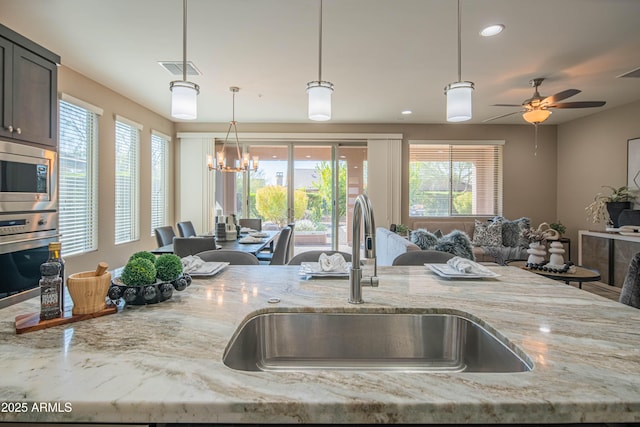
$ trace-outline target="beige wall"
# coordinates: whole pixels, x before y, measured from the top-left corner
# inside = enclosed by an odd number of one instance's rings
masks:
[[[577,231],[581,229],[604,230],[604,224],[593,224],[587,218],[585,208],[602,189],[602,185],[622,186],[627,184],[627,140],[640,137],[640,101],[601,112],[558,126],[558,173],[557,194],[558,218],[568,227],[568,235],[576,244],[573,259],[577,260]]]
[[[87,254],[65,257],[67,271],[71,273],[95,269],[96,264],[101,261],[106,261],[112,268],[124,265],[131,254],[140,250],[148,250],[156,247],[155,238],[151,236],[150,214],[151,210],[150,192],[150,138],[152,129],[170,136],[174,136],[174,123],[133,102],[127,98],[63,66],[59,68],[58,90],[103,109],[105,113],[99,118],[98,153],[99,170],[98,197],[98,250]],[[140,177],[140,240],[115,246],[114,241],[114,212],[115,152],[114,148],[115,132],[115,113],[143,125],[141,136],[140,159],[141,164]],[[173,224],[173,205],[170,213]],[[173,176],[170,184],[173,189]],[[174,169],[172,160],[170,170]]]
[[[534,155],[534,127],[530,125],[471,125],[461,124],[451,125],[433,124],[353,124],[260,124],[238,123],[239,132],[277,132],[302,133],[306,132],[367,133],[403,134],[403,165],[408,163],[408,140],[420,139],[451,140],[505,140],[504,157],[504,216],[512,220],[526,215],[535,223],[556,221],[556,126],[539,126],[537,155]],[[229,124],[180,123],[176,125],[176,132],[225,132]],[[402,206],[402,221],[411,225],[412,221],[408,216],[408,169],[403,167]]]

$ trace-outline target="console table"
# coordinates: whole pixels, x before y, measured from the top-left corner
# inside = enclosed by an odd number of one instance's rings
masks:
[[[640,237],[623,235],[613,232],[592,231],[580,230],[578,233],[579,237],[578,242],[578,264],[590,268],[598,270],[601,274],[603,282],[613,286],[622,287],[630,263],[636,253],[640,252]]]

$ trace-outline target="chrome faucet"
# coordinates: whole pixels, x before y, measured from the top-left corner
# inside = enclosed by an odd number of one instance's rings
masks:
[[[362,286],[367,286],[378,287],[375,235],[375,224],[372,206],[367,196],[361,193],[356,199],[353,211],[352,234],[352,265],[349,276],[350,282],[350,294],[348,302],[352,304],[359,304],[364,303],[362,296]],[[362,271],[360,267],[360,228],[362,219],[364,222],[364,248],[365,258],[369,260],[373,266],[373,272],[372,276],[362,277]]]

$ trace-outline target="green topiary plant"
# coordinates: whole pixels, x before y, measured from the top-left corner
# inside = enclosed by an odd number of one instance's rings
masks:
[[[156,278],[156,269],[154,265],[150,260],[138,257],[131,260],[127,263],[122,272],[121,279],[123,283],[129,286],[142,286],[155,283]]]
[[[136,258],[140,258],[147,259],[153,263],[155,263],[156,257],[155,255],[150,252],[146,251],[140,251],[131,255],[130,259],[129,257],[129,261],[130,261]]]
[[[169,282],[173,281],[179,277],[183,270],[181,259],[177,255],[171,254],[163,254],[158,257],[155,262],[155,266],[157,277],[161,280],[165,282]]]

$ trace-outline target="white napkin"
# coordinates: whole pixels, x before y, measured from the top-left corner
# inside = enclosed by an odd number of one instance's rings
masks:
[[[332,255],[328,255],[325,253],[321,253],[318,260],[321,270],[325,272],[345,272],[348,270],[346,261],[342,255],[338,253]]]
[[[181,259],[182,264],[184,272],[189,273],[196,271],[202,267],[206,263],[202,259],[197,256],[193,255],[189,255]]]
[[[456,256],[447,261],[447,264],[454,269],[459,272],[469,274],[491,274],[491,271],[485,267],[471,260],[457,256]]]
[[[267,234],[263,232],[251,232],[250,231],[249,236],[256,238],[262,238],[267,237]]]
[[[238,241],[241,243],[262,243],[263,241],[263,239],[261,238],[257,238],[252,236],[249,236],[242,238]]]

